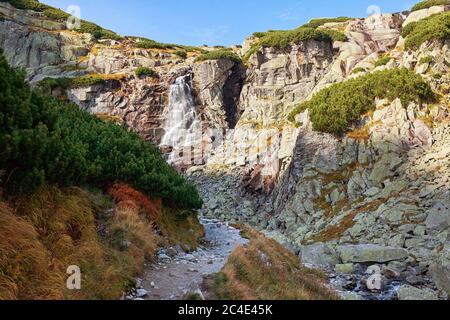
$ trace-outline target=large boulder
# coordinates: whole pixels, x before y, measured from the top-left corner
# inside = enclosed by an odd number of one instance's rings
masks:
[[[399,288],[397,292],[398,298],[400,300],[412,300],[416,301],[423,300],[427,301],[438,300],[438,297],[436,293],[430,289],[422,289],[416,288],[408,285],[404,285]]]
[[[428,8],[420,10],[415,11],[410,14],[405,21],[404,20],[403,27],[404,27],[411,23],[416,22],[417,22],[431,16],[432,15],[440,13],[447,11],[450,7],[450,6],[446,5],[443,5],[439,6],[435,6]]]
[[[434,259],[430,268],[433,279],[436,284],[440,289],[444,291],[450,296],[450,245],[447,245],[440,253],[436,255]]]
[[[311,245],[301,247],[301,259],[302,263],[315,265],[320,266],[334,266],[339,263],[338,255],[334,249],[327,245],[322,243],[319,243]]]
[[[435,231],[442,231],[449,227],[450,225],[450,209],[445,206],[444,204],[438,203],[432,209],[427,212],[427,216],[426,223],[427,229]]]
[[[341,246],[337,249],[339,250],[341,260],[345,263],[384,263],[392,261],[403,260],[408,257],[408,252],[404,249],[400,248],[380,246],[378,245],[366,244],[368,245],[349,245]]]

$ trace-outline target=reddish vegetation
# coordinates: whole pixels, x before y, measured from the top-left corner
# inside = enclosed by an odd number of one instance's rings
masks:
[[[162,210],[162,203],[161,199],[150,199],[146,196],[140,192],[134,189],[128,185],[123,183],[116,183],[108,189],[108,193],[114,200],[119,208],[128,208],[133,209],[137,212],[144,214],[152,221],[156,221],[161,214]]]

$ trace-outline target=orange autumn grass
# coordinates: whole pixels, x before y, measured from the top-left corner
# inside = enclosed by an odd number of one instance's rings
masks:
[[[222,271],[215,276],[214,293],[219,299],[244,300],[335,300],[339,297],[331,290],[325,286],[325,277],[320,272],[304,267],[296,256],[275,241],[270,239],[244,225],[242,230],[250,240],[248,246],[241,246],[233,252]]]
[[[148,219],[152,221],[156,221],[160,216],[162,212],[162,203],[161,199],[150,199],[146,196],[140,192],[134,189],[128,185],[123,183],[115,183],[108,189],[108,193],[114,200],[119,208],[128,208],[135,211],[146,215]]]

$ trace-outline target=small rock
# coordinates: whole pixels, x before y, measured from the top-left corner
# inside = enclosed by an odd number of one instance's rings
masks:
[[[402,272],[405,270],[406,270],[406,264],[404,262],[396,261],[392,261],[391,263],[390,261],[387,267],[391,269],[394,269],[395,271]]]
[[[392,268],[386,267],[387,266],[383,267],[382,272],[388,279],[396,279],[400,277],[402,273]]]
[[[411,276],[406,277],[406,282],[411,285],[420,285],[424,284],[424,282],[422,278],[418,276],[414,275],[409,275]]]
[[[158,260],[161,262],[166,263],[171,261],[171,258],[167,255],[164,253],[160,253],[158,256]]]
[[[351,301],[357,301],[364,300],[361,296],[353,292],[345,292],[341,294],[341,296],[342,300]]]
[[[148,295],[148,291],[144,289],[137,289],[136,292],[136,297],[140,298],[144,297]]]

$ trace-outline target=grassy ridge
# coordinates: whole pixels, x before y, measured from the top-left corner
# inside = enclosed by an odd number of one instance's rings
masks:
[[[24,10],[30,10],[40,12],[50,19],[62,22],[68,19],[70,16],[69,14],[59,9],[43,4],[38,1],[34,0],[0,0],[0,2],[5,2],[9,3],[16,8]],[[80,28],[76,30],[83,33],[89,33],[97,39],[109,39],[118,40],[122,38],[114,32],[110,30],[101,27],[93,23],[88,21],[82,20]]]
[[[317,29],[321,26],[327,23],[334,22],[344,22],[349,20],[352,18],[342,17],[337,18],[333,18],[313,19],[307,24],[292,30],[270,30],[266,32],[255,32],[253,35],[259,39],[256,42],[245,56],[243,61],[246,61],[254,54],[264,47],[270,47],[283,49],[292,44],[298,43],[302,41],[314,40],[319,41],[347,41],[347,37],[341,32],[329,29]]]
[[[203,54],[199,56],[195,59],[195,62],[201,62],[209,60],[211,60],[228,59],[233,61],[236,63],[242,63],[242,61],[240,57],[232,51],[229,49],[218,49]]]
[[[292,253],[273,240],[269,239],[247,227],[243,227],[245,234],[250,240],[247,246],[236,249],[229,258],[225,266],[219,274],[215,276],[214,293],[220,300],[338,300],[337,295],[325,286],[325,277],[317,271],[312,270],[302,266],[298,258]]]

